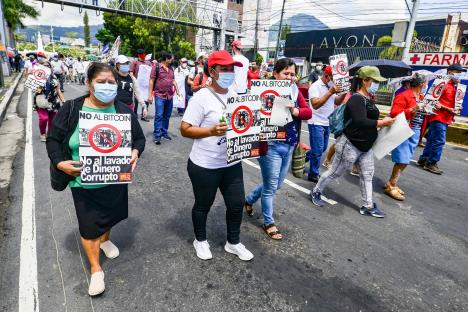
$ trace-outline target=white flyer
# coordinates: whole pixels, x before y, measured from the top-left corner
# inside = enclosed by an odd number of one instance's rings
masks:
[[[280,97],[275,100],[274,106],[273,104],[270,120],[270,125],[279,126],[284,126],[290,122],[292,121],[292,116],[290,110],[288,106],[295,104],[291,100],[287,98]]]
[[[138,68],[138,75],[137,79],[136,79],[141,93],[142,95],[145,100],[149,92],[149,83],[152,67],[148,65],[141,64]]]
[[[389,127],[385,127],[379,130],[377,139],[374,144],[372,149],[376,158],[380,160],[386,156],[390,152],[402,143],[413,135],[414,135],[414,131],[410,127],[406,120],[404,112],[402,112],[395,118],[395,122]]]

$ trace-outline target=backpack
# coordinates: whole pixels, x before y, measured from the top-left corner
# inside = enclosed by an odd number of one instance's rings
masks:
[[[348,119],[346,122],[344,117],[345,113],[346,105],[343,104],[334,110],[332,114],[328,117],[329,121],[329,126],[330,132],[334,134],[336,138],[337,137],[341,135],[346,127],[351,123],[351,119]]]

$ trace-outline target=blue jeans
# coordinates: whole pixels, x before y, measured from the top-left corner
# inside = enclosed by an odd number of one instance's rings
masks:
[[[155,139],[158,139],[162,136],[168,136],[169,120],[172,114],[173,106],[173,99],[165,99],[155,96],[155,111],[154,126],[154,130],[153,135]]]
[[[259,158],[259,162],[261,169],[263,183],[257,186],[252,192],[247,195],[246,200],[247,204],[254,204],[261,196],[261,202],[264,221],[264,225],[274,224],[273,213],[273,201],[276,191],[279,190],[282,185],[287,174],[292,157],[294,146],[280,142],[273,142],[268,144],[268,151],[266,155]]]
[[[429,134],[426,145],[422,154],[419,159],[426,162],[428,164],[432,164],[436,163],[440,161],[443,150],[446,140],[446,133],[448,125],[438,121],[434,121],[429,124]]]
[[[308,157],[310,161],[309,175],[319,176],[320,161],[322,154],[327,150],[330,132],[329,127],[330,126],[314,125],[308,124],[309,132],[310,150],[308,153]]]

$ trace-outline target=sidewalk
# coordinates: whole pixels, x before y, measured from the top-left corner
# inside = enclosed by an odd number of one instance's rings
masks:
[[[20,77],[23,73],[12,73],[12,75],[4,77],[4,82],[5,86],[4,88],[0,88],[0,126],[1,126],[12,97],[13,97],[14,93],[15,90],[19,83]]]

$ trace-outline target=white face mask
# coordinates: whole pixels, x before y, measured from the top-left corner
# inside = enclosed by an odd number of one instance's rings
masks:
[[[186,63],[182,63],[181,66],[183,69],[187,68],[187,64]]]

